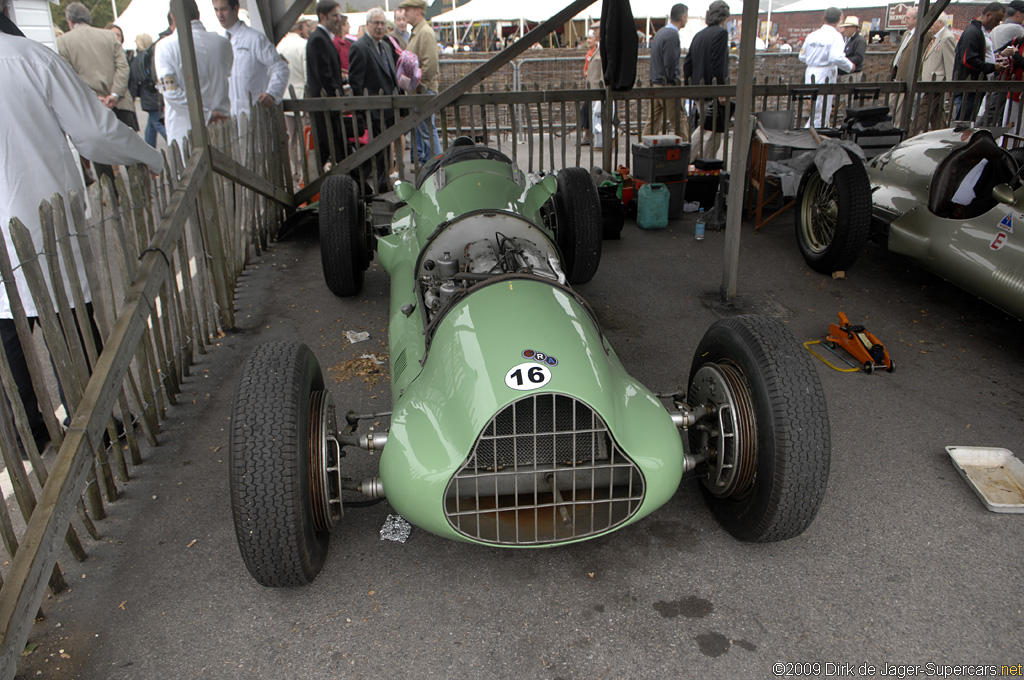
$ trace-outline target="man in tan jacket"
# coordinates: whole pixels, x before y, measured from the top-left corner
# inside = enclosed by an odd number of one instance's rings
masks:
[[[59,54],[96,94],[102,104],[113,111],[121,122],[138,131],[138,126],[132,97],[128,94],[129,67],[122,45],[113,31],[92,27],[90,10],[79,2],[72,2],[66,7],[65,14],[70,30],[58,38],[56,42]],[[113,180],[113,172],[111,166],[95,163],[97,174],[108,174]]]
[[[398,8],[405,10],[405,16],[411,31],[407,49],[418,57],[422,75],[418,93],[436,95],[438,90],[439,61],[436,36],[431,25],[425,18],[426,0],[403,0]],[[414,133],[419,160],[422,165],[441,152],[441,144],[434,122],[434,117],[432,116],[417,125]]]
[[[948,24],[951,16],[943,12],[928,31],[934,36],[924,53],[922,65],[921,82],[941,81],[951,81],[953,77],[957,39]],[[911,126],[911,136],[930,130],[937,129],[947,126],[947,120],[945,100],[947,95],[940,93],[924,93]]]

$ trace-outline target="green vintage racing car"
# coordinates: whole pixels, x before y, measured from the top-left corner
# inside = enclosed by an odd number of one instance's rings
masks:
[[[230,441],[230,486],[234,525],[243,560],[252,576],[265,586],[296,586],[312,581],[324,563],[332,530],[342,520],[348,498],[383,498],[411,524],[445,538],[493,546],[522,547],[554,546],[596,538],[640,520],[672,498],[686,472],[700,477],[702,491],[718,520],[741,541],[773,541],[797,536],[810,525],[822,501],[829,471],[830,431],[823,391],[809,359],[781,322],[754,316],[727,317],[712,325],[695,350],[687,392],[658,397],[630,376],[603,334],[593,310],[573,287],[595,276],[601,253],[601,216],[596,188],[587,171],[571,167],[551,176],[528,178],[499,152],[461,139],[422,171],[416,182],[396,186],[401,205],[384,228],[373,228],[351,177],[329,176],[320,195],[320,237],[325,280],[339,296],[357,295],[374,252],[391,278],[390,327],[392,409],[388,431],[358,434],[359,416],[339,417],[315,356],[300,342],[268,343],[256,349],[246,362],[236,390]],[[380,451],[379,475],[358,481],[345,476],[347,450]]]
[[[1024,182],[1024,146],[1007,151],[996,143],[1002,131],[966,126],[928,132],[909,139],[865,164],[851,154],[851,161],[826,181],[814,164],[803,175],[797,201],[796,229],[798,245],[807,263],[815,270],[827,274],[849,268],[857,260],[869,239],[882,243],[888,250],[910,257],[930,271],[1020,319],[1024,319]]]

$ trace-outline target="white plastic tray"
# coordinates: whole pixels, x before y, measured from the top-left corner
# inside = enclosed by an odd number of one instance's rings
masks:
[[[1003,513],[1024,513],[1024,464],[1007,449],[997,448],[962,446],[946,446],[946,450],[949,454],[955,467],[981,499],[990,511]]]

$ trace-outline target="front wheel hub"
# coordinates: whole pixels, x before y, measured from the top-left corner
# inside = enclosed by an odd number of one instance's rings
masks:
[[[718,497],[740,500],[748,495],[753,487],[756,471],[756,457],[757,434],[755,413],[749,387],[741,372],[731,364],[708,363],[700,367],[694,375],[690,388],[691,404],[709,406],[709,417],[702,422],[703,426],[693,429],[694,456],[707,457],[707,473],[702,481],[709,492]]]
[[[330,393],[326,390],[312,392],[310,396],[309,450],[310,497],[312,514],[315,528],[319,531],[330,531],[343,518],[343,508],[341,496],[341,446],[336,437],[336,419],[335,408]]]

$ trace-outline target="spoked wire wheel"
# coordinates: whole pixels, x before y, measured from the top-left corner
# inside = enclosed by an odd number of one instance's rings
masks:
[[[807,198],[800,206],[802,217],[799,227],[802,239],[809,251],[818,254],[823,253],[831,244],[835,236],[838,216],[838,193],[834,184],[827,183],[815,172],[808,180],[806,188]]]
[[[810,267],[816,271],[827,274],[846,269],[854,263],[864,248],[871,226],[871,186],[864,164],[860,157],[847,151],[851,162],[834,171],[830,182],[823,179],[814,163],[803,174],[797,198],[796,235],[801,254]]]

